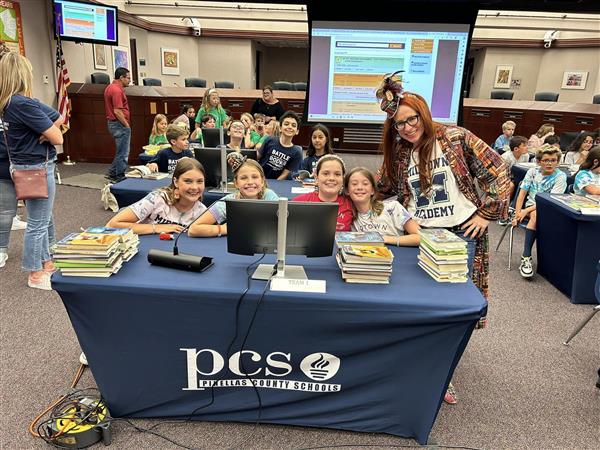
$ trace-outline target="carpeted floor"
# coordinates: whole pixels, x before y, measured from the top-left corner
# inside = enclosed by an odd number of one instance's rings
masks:
[[[600,363],[600,315],[594,318],[568,348],[561,344],[576,325],[591,309],[592,305],[574,305],[539,275],[529,281],[521,279],[517,270],[506,271],[507,243],[492,256],[491,273],[490,327],[484,330],[475,332],[455,373],[454,382],[459,394],[459,403],[454,406],[443,405],[430,436],[441,446],[461,446],[484,449],[600,449],[600,390],[595,388],[596,372]],[[12,232],[7,265],[0,270],[0,449],[47,449],[48,445],[26,433],[30,421],[57,397],[66,392],[78,367],[79,346],[58,294],[26,288],[26,274],[19,270],[23,231]],[[385,435],[285,426],[201,422],[184,424],[162,423],[153,430],[190,448],[203,449],[297,449],[310,447],[355,449],[376,448],[404,448],[415,445],[414,441]],[[82,226],[104,224],[113,214],[102,209],[97,191],[63,185],[58,187],[54,214],[59,237]],[[175,445],[152,434],[138,432],[125,423],[114,423],[112,449],[176,449]],[[106,165],[78,164],[72,167],[60,166],[63,178],[88,173],[105,174]],[[519,232],[516,237],[513,267],[517,267],[523,234]],[[95,386],[92,375],[88,369],[77,387]],[[502,228],[491,225],[492,244],[496,243]],[[135,420],[138,426],[148,427],[158,424],[158,420]]]
[[[81,187],[86,188],[97,189],[101,189],[108,183],[103,174],[89,173],[84,174],[76,175],[65,178],[62,178],[62,184],[68,186]]]

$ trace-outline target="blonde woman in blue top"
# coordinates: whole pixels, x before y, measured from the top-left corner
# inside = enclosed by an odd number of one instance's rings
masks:
[[[589,151],[585,161],[580,166],[580,168],[576,175],[574,183],[574,192],[577,194],[584,195],[588,194],[593,195],[600,195],[600,146],[596,146]]]
[[[234,181],[237,191],[227,195],[209,207],[208,211],[198,218],[189,229],[188,234],[191,237],[219,237],[227,234],[226,199],[233,199],[278,200],[278,195],[268,188],[266,179],[262,167],[255,160],[247,159],[239,153],[231,153],[228,157],[228,162],[232,168],[234,173]]]

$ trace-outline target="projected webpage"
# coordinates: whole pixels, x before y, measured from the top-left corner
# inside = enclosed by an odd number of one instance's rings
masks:
[[[347,123],[382,123],[385,118],[375,98],[375,92],[385,74],[403,70],[404,90],[418,93],[426,99],[431,108],[435,120],[447,123],[457,123],[461,84],[468,39],[469,24],[434,24],[313,22],[311,34],[311,60],[308,114],[309,121],[317,121]]]
[[[80,38],[88,40],[116,41],[114,30],[114,14],[113,10],[101,5],[88,4],[63,0],[54,0],[55,4],[55,9],[59,18],[60,29],[63,35],[74,38]]]

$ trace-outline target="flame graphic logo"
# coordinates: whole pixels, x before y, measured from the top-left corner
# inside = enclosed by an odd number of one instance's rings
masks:
[[[313,380],[320,381],[326,380],[332,378],[338,371],[340,367],[340,359],[334,355],[323,352],[318,353],[314,353],[307,356],[302,360],[300,367],[304,374]]]

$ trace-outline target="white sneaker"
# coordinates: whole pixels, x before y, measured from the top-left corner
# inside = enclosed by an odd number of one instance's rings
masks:
[[[82,364],[87,366],[88,364],[88,362],[86,356],[84,352],[81,352],[79,359],[79,362]]]
[[[27,226],[27,222],[23,221],[17,215],[13,217],[13,219],[11,229],[11,231],[24,230],[25,230]]]
[[[52,290],[51,283],[51,274],[44,272],[41,277],[35,280],[28,276],[28,286],[32,288],[40,289],[45,290]]]
[[[0,268],[4,267],[8,258],[8,257],[7,253],[0,253]]]
[[[527,278],[533,277],[534,273],[532,263],[532,258],[531,256],[527,257],[523,256],[521,258],[521,262],[519,268],[520,273],[522,277]]]

